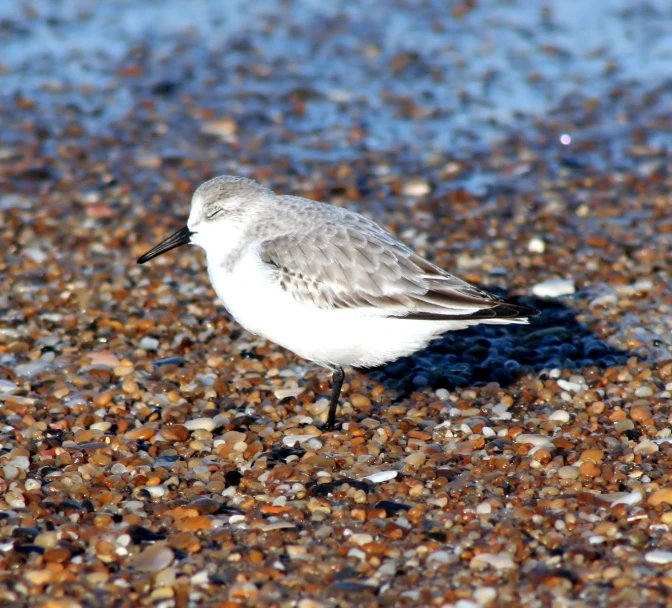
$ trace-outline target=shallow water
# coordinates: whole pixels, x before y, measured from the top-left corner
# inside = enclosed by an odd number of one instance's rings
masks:
[[[358,151],[408,148],[416,155],[474,147],[525,128],[530,119],[562,114],[581,100],[605,100],[616,87],[627,83],[630,90],[650,90],[667,81],[672,53],[672,5],[662,0],[636,3],[621,0],[545,2],[544,6],[523,0],[479,2],[473,10],[459,11],[460,4],[438,0],[385,2],[372,11],[370,2],[348,0],[326,3],[315,0],[277,2],[149,0],[142,2],[65,0],[3,3],[0,7],[0,38],[3,48],[0,87],[6,96],[18,93],[46,102],[54,92],[69,91],[70,101],[89,112],[89,126],[101,128],[123,118],[131,108],[144,76],[190,93],[207,86],[212,106],[223,111],[247,98],[246,113],[257,113],[256,130],[281,119],[288,97],[306,105],[300,117],[286,120],[299,145],[277,142],[277,153],[302,159],[305,154],[319,154],[317,143],[330,145],[322,154],[334,160],[356,156]],[[142,64],[144,73],[136,78],[120,78],[117,67]],[[105,103],[103,91],[115,91],[113,103]],[[360,131],[354,146],[348,137],[353,128]],[[567,124],[568,135],[581,137]]]

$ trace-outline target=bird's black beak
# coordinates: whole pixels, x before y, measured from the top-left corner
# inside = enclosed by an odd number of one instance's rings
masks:
[[[140,257],[137,261],[138,264],[142,264],[168,251],[183,245],[190,243],[190,238],[193,233],[185,226]]]

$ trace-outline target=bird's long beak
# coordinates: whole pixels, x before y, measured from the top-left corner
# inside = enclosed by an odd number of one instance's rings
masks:
[[[168,251],[183,245],[190,243],[190,238],[193,233],[185,226],[140,257],[137,261],[138,264],[142,264]]]

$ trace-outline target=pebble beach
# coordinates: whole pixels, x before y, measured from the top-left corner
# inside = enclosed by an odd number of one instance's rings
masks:
[[[0,8],[0,506],[0,605],[4,607],[87,608],[96,606],[337,608],[409,606],[446,608],[668,606],[672,590],[672,178],[669,167],[672,138],[672,10],[666,2],[565,2],[397,0],[385,4],[388,20],[363,1],[184,1],[18,2]],[[135,259],[185,224],[192,192],[203,181],[221,173],[247,175],[278,191],[343,205],[378,221],[435,264],[483,288],[541,311],[527,326],[479,327],[449,334],[418,354],[373,370],[348,370],[335,431],[324,431],[331,374],[236,326],[209,286],[203,251],[186,246],[139,267]]]

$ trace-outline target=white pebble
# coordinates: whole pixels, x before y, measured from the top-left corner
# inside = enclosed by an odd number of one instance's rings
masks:
[[[158,349],[159,345],[159,340],[154,338],[149,337],[145,337],[140,340],[138,345],[140,349],[154,351]]]
[[[545,241],[538,237],[532,237],[528,243],[528,251],[532,253],[544,253],[546,249]]]
[[[489,553],[482,553],[473,557],[470,563],[470,568],[482,564],[488,565],[498,570],[507,569],[516,567],[516,564],[510,554],[506,553],[493,554]]]
[[[19,376],[31,377],[41,373],[53,367],[52,363],[40,360],[18,365],[14,369],[14,373]]]
[[[102,422],[97,422],[92,424],[89,429],[102,431],[104,433],[110,429],[113,423],[105,421],[100,421]]]
[[[38,490],[41,488],[42,484],[39,480],[33,479],[27,479],[24,484],[25,489],[29,492]]]
[[[497,596],[497,592],[495,588],[491,587],[483,587],[477,588],[474,592],[474,599],[478,602],[479,606],[484,606],[494,602]]]
[[[638,291],[648,291],[652,289],[654,285],[653,281],[650,279],[638,279],[634,284],[634,288]]]
[[[9,464],[2,467],[4,480],[9,481],[15,480],[18,475],[19,471],[18,467]]]
[[[455,604],[455,608],[480,608],[480,605],[470,600],[465,599],[461,599]]]
[[[203,418],[198,418],[189,420],[184,423],[184,426],[190,431],[201,430],[205,430],[211,432],[216,428],[216,422],[214,419],[202,417]]]
[[[649,455],[658,452],[659,448],[658,444],[648,439],[644,439],[635,446],[634,450],[633,450],[635,454],[640,454]]]
[[[382,483],[388,481],[397,477],[398,473],[395,471],[390,470],[388,471],[383,471],[377,472],[373,474],[362,478],[363,480],[367,480],[376,483]]]
[[[19,386],[13,382],[6,380],[0,380],[0,395],[8,395],[13,394],[19,390]]]
[[[549,420],[563,422],[569,422],[570,416],[568,412],[564,410],[556,410],[549,416]]]
[[[590,302],[590,306],[593,307],[601,306],[605,307],[609,307],[617,303],[618,299],[615,293],[608,293],[597,297]]]
[[[653,391],[651,387],[646,385],[644,386],[638,387],[635,391],[635,395],[638,397],[646,397],[651,396],[653,395]]]
[[[427,563],[434,561],[444,564],[449,564],[453,559],[450,553],[443,551],[439,550],[432,553],[427,557]]]
[[[491,514],[492,512],[492,506],[489,502],[485,501],[476,506],[476,512],[479,514]]]
[[[308,446],[311,450],[316,451],[320,450],[323,446],[323,443],[318,439],[314,438],[309,441],[308,442]]]
[[[303,443],[310,440],[318,437],[319,436],[314,434],[310,434],[302,435],[295,434],[291,435],[286,435],[283,439],[283,443],[288,446],[292,446],[297,443]]]
[[[282,529],[292,529],[296,527],[293,523],[284,521],[279,521],[281,522],[276,522],[260,526],[260,530],[265,531],[270,531]]]
[[[36,264],[42,264],[49,257],[46,253],[37,247],[30,247],[25,249],[24,249],[23,253],[32,259]]]
[[[278,400],[281,400],[290,397],[296,397],[300,394],[304,392],[304,387],[297,387],[295,388],[283,389],[279,389],[273,392]]]
[[[547,436],[535,434],[527,434],[523,433],[518,435],[515,439],[515,443],[527,444],[531,444],[535,446],[542,446],[551,443],[551,439]]]
[[[349,538],[350,542],[361,546],[362,545],[373,542],[373,536],[369,534],[363,533],[354,533]]]
[[[667,564],[672,562],[672,551],[654,550],[646,553],[644,557],[647,562],[659,564]]]
[[[11,460],[10,464],[16,467],[21,470],[28,471],[30,467],[30,459],[26,456],[16,456]]]
[[[155,486],[145,486],[143,489],[147,491],[151,496],[156,498],[164,496],[166,493],[166,489],[160,485]]]
[[[449,399],[450,396],[450,392],[448,390],[444,388],[439,388],[441,389],[436,390],[436,394],[437,398],[441,400],[445,400]]]
[[[560,388],[566,391],[570,391],[575,392],[579,391],[583,387],[579,383],[567,381],[562,379],[557,379],[557,383]]]
[[[20,494],[16,492],[7,492],[4,497],[6,502],[11,508],[16,509],[23,509],[26,505],[24,497]]]
[[[204,570],[197,573],[190,577],[189,581],[191,586],[201,586],[209,584],[209,575],[207,571]]]
[[[404,182],[402,189],[403,194],[409,196],[424,196],[430,192],[430,184],[425,179],[418,177],[411,178]]]
[[[552,298],[574,294],[576,290],[574,281],[570,279],[550,279],[537,284],[532,287],[532,292],[535,296]]]
[[[563,479],[577,479],[580,472],[578,467],[569,465],[559,467],[558,471],[558,475]]]
[[[492,411],[496,413],[499,413],[506,412],[510,406],[508,404],[502,403],[496,404],[498,405],[493,406]]]
[[[361,550],[357,548],[351,548],[346,556],[350,557],[354,557],[362,561],[366,560],[366,554]]]
[[[634,491],[635,492],[628,493],[621,497],[613,501],[610,506],[612,507],[619,504],[630,505],[636,504],[642,501],[644,496],[643,496],[642,492]]]

